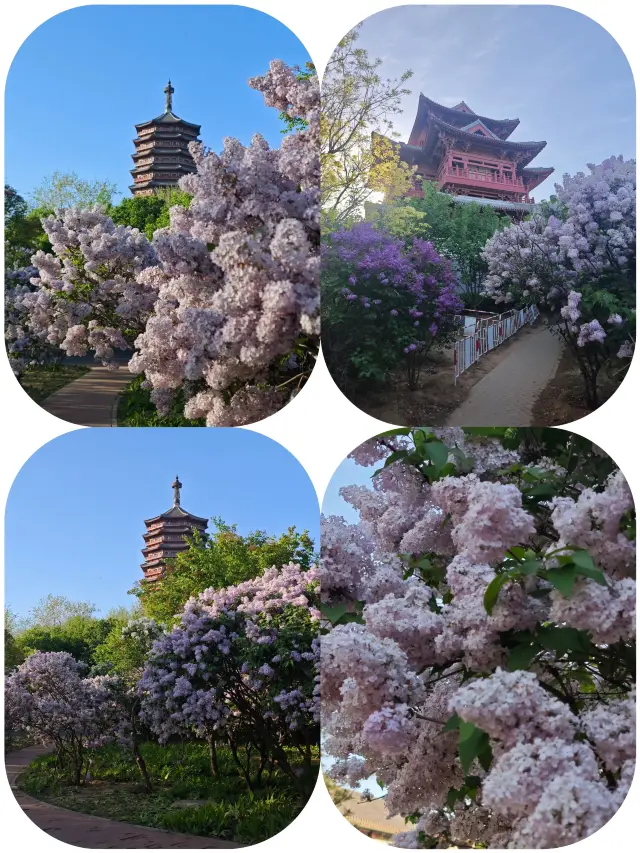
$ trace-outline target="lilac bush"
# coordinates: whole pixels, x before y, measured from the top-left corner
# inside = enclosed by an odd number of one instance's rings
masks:
[[[186,603],[180,624],[153,644],[139,687],[142,705],[142,718],[163,742],[172,735],[189,733],[204,738],[209,742],[212,773],[217,773],[216,743],[227,744],[250,790],[260,783],[264,771],[275,764],[294,781],[298,781],[285,747],[296,747],[309,770],[312,746],[317,743],[319,707],[318,672],[319,643],[317,637],[317,569],[302,570],[296,563],[270,569],[261,577],[221,590],[208,589]],[[257,769],[252,776],[252,759],[257,760]]]
[[[37,742],[54,746],[59,762],[70,766],[73,784],[81,784],[88,769],[87,750],[113,740],[121,740],[126,737],[126,722],[114,692],[115,684],[109,676],[86,678],[87,667],[65,652],[36,652],[28,657],[19,667],[8,675],[5,682],[5,725],[9,728],[15,726],[24,731]]]
[[[584,380],[587,403],[594,408],[598,403],[598,377],[603,366],[631,358],[635,337],[636,161],[613,157],[596,166],[590,165],[590,174],[564,175],[563,185],[556,185],[558,203],[548,218],[543,211],[494,235],[487,243],[483,255],[489,269],[484,290],[498,303],[521,306],[535,302],[546,316],[552,330],[561,335],[575,357]]]
[[[272,149],[259,133],[246,148],[238,140],[227,138],[220,156],[195,142],[190,146],[198,171],[181,179],[179,186],[191,196],[190,207],[172,206],[170,228],[157,230],[152,245],[137,229],[114,224],[100,209],[60,211],[42,222],[53,247],[53,255],[39,251],[31,260],[40,273],[35,293],[20,294],[19,307],[28,311],[30,332],[72,356],[90,352],[110,366],[116,350],[136,350],[128,366],[134,374],[143,374],[159,414],[166,415],[179,391],[187,398],[184,413],[190,419],[206,418],[207,426],[232,426],[257,421],[277,411],[304,385],[316,359],[319,334],[319,90],[315,76],[300,76],[276,59],[264,76],[251,79],[249,85],[263,94],[266,103],[291,120],[297,130],[284,136],[280,148]]]
[[[47,342],[31,328],[29,309],[22,305],[23,298],[34,293],[39,285],[31,283],[35,279],[38,283],[38,270],[34,267],[25,267],[17,269],[5,271],[4,315],[5,319],[5,343],[10,366],[18,379],[27,368],[58,363],[64,354],[59,348]]]
[[[457,280],[450,261],[441,257],[430,242],[417,238],[407,243],[366,221],[329,234],[323,249],[323,347],[329,368],[341,385],[354,381],[387,381],[393,369],[402,364],[406,365],[410,387],[415,387],[422,361],[431,347],[443,345],[450,339],[454,329],[453,316],[462,309]]]
[[[388,813],[404,815],[411,825],[392,842],[402,848],[485,846],[493,848],[549,848],[574,843],[598,830],[615,814],[630,787],[635,757],[635,510],[629,486],[612,461],[586,439],[557,429],[394,430],[361,446],[350,455],[359,464],[380,466],[370,486],[344,486],[340,495],[360,513],[357,525],[335,517],[323,518],[321,574],[324,614],[332,626],[321,642],[322,720],[327,752],[337,760],[330,774],[352,785],[374,774],[385,789]]]

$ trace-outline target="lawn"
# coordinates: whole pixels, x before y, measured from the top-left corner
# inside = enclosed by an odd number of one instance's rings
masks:
[[[90,366],[78,365],[53,365],[40,367],[29,368],[20,375],[20,384],[26,392],[36,403],[40,403],[52,394],[69,383],[83,375],[90,370]]]
[[[185,427],[183,426],[196,427],[205,426],[205,419],[190,420],[183,417],[184,399],[181,391],[177,392],[170,414],[165,417],[159,416],[151,400],[150,391],[141,387],[144,380],[144,376],[138,376],[127,385],[119,397],[117,414],[118,426],[138,427],[145,426]]]
[[[215,778],[210,774],[208,749],[205,744],[189,742],[162,746],[154,743],[143,743],[142,751],[153,786],[153,794],[146,793],[130,750],[113,745],[92,750],[90,776],[81,787],[71,786],[57,770],[55,755],[38,757],[20,778],[19,786],[28,793],[64,808],[135,824],[252,844],[273,836],[290,824],[303,808],[315,784],[318,765],[316,749],[312,778],[304,779],[302,794],[278,769],[266,774],[263,786],[250,793],[240,775],[229,750],[218,747],[219,776]],[[292,751],[288,759],[295,765],[297,753]]]

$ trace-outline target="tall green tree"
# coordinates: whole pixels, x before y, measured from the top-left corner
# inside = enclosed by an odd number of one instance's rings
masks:
[[[167,228],[170,224],[170,218],[169,211],[172,206],[178,206],[188,207],[192,197],[178,188],[162,189],[150,196],[129,197],[122,199],[118,205],[107,207],[107,213],[116,224],[125,225],[136,228],[145,234],[150,241],[153,235],[159,228]]]
[[[45,625],[34,625],[19,633],[16,638],[16,642],[25,657],[37,651],[42,652],[66,652],[72,655],[75,659],[83,662],[90,666],[94,663],[94,654],[97,647],[103,643],[113,626],[113,620],[95,618],[79,615],[71,617],[61,624]]]
[[[501,215],[492,207],[475,203],[466,204],[455,202],[452,197],[439,191],[436,182],[424,182],[423,187],[425,197],[408,199],[404,203],[425,216],[421,223],[428,227],[428,239],[433,242],[439,252],[453,260],[464,290],[462,295],[468,308],[479,308],[485,300],[481,294],[483,281],[489,269],[481,254],[487,242],[497,231],[508,227],[511,223],[509,217]]]
[[[180,553],[170,563],[162,580],[137,584],[131,592],[137,596],[145,616],[163,624],[169,625],[188,599],[210,587],[219,589],[240,583],[263,574],[265,570],[273,566],[279,567],[291,562],[299,563],[303,568],[308,568],[315,560],[314,544],[306,531],[299,533],[293,527],[278,537],[270,536],[263,531],[256,531],[244,536],[238,534],[235,525],[227,525],[219,518],[214,518],[215,532],[206,539],[195,537],[190,542],[188,550]]]
[[[29,265],[31,256],[40,249],[47,251],[50,245],[41,223],[41,217],[49,212],[38,209],[32,210],[25,199],[11,186],[5,184],[4,211],[4,235],[5,269],[10,270]]]
[[[342,39],[327,64],[322,81],[321,132],[322,190],[323,215],[327,228],[336,228],[362,216],[364,203],[377,191],[384,192],[387,199],[403,196],[413,183],[413,171],[407,164],[400,162],[397,148],[390,139],[394,135],[392,116],[401,112],[400,103],[403,96],[411,92],[403,86],[413,73],[407,69],[398,79],[387,79],[380,74],[381,58],[371,58],[366,50],[357,46],[358,30],[357,26]]]
[[[26,622],[26,627],[40,627],[40,628],[61,626],[73,617],[91,618],[97,609],[95,605],[89,602],[74,601],[64,596],[49,594],[39,600],[29,613]]]
[[[52,175],[45,177],[42,182],[32,193],[32,207],[51,210],[74,207],[86,208],[95,205],[110,205],[117,192],[116,184],[107,180],[88,181],[81,178],[76,172],[64,173],[55,171]]]

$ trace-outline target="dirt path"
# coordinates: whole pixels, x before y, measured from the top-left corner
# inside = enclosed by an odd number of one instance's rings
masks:
[[[49,751],[46,747],[31,747],[8,754],[5,759],[7,774],[13,794],[23,812],[43,831],[63,842],[83,848],[96,849],[233,849],[243,846],[238,843],[178,833],[174,833],[101,818],[57,807],[29,796],[17,788],[17,778],[34,758]]]
[[[93,366],[89,372],[65,386],[44,400],[40,405],[51,414],[69,423],[86,426],[117,427],[117,403],[119,395],[127,384],[133,379],[132,375],[124,365],[118,371],[111,371],[102,366]]]
[[[508,357],[504,359],[472,387],[468,396],[448,417],[447,426],[532,426],[534,405],[539,395],[556,373],[562,352],[562,342],[545,327],[540,326],[527,335],[515,336],[509,350]]]

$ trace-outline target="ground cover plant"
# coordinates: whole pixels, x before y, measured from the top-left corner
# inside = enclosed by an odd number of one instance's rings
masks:
[[[352,785],[373,775],[385,790],[388,813],[406,816],[408,827],[392,843],[405,848],[485,847],[548,848],[574,843],[594,833],[615,814],[630,787],[635,760],[635,511],[630,489],[614,462],[587,439],[561,430],[520,428],[432,429],[394,430],[358,447],[351,456],[359,464],[376,468],[372,486],[343,486],[340,495],[360,513],[360,522],[353,525],[338,517],[323,518],[321,566],[325,634],[322,638],[322,710],[326,752],[337,760],[328,772],[338,781]]]
[[[249,844],[271,837],[286,827],[299,813],[307,800],[276,767],[261,787],[248,795],[244,781],[239,775],[229,749],[221,747],[218,752],[220,775],[213,779],[210,774],[208,746],[204,743],[186,742],[161,745],[151,742],[142,743],[141,749],[153,788],[151,793],[145,791],[130,751],[117,745],[106,746],[90,751],[90,780],[81,787],[68,785],[57,770],[55,756],[43,756],[35,760],[21,779],[21,786],[25,791],[62,807],[113,819],[180,832],[235,840]],[[314,764],[319,759],[314,748]],[[291,754],[291,761],[295,766],[296,756]]]

